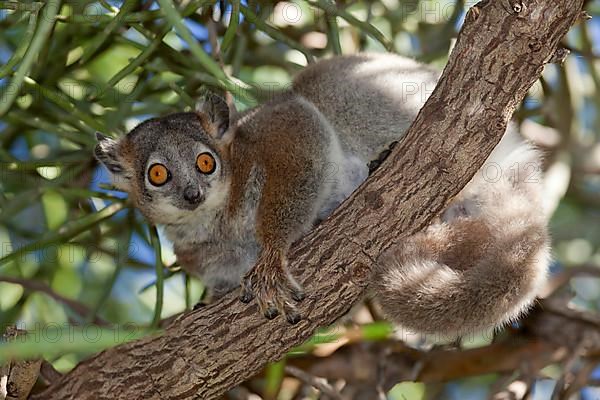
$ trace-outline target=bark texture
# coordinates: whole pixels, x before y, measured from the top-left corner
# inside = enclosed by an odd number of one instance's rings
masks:
[[[169,327],[163,335],[144,339],[109,349],[83,362],[35,398],[40,399],[213,399],[256,373],[269,362],[279,359],[292,347],[308,339],[317,328],[331,323],[348,311],[363,294],[371,279],[373,266],[379,254],[395,242],[424,228],[469,181],[499,140],[513,111],[528,89],[538,79],[545,63],[552,59],[559,42],[580,14],[584,0],[495,0],[482,2],[470,9],[454,50],[436,89],[415,120],[405,138],[369,180],[327,220],[294,246],[290,255],[290,267],[304,286],[308,295],[299,308],[304,318],[298,325],[290,326],[280,317],[272,321],[265,320],[254,304],[244,305],[233,294],[218,303],[182,316]]]

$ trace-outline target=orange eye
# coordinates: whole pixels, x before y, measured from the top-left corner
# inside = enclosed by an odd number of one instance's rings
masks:
[[[210,174],[214,172],[216,168],[216,163],[214,157],[209,153],[202,153],[197,156],[196,165],[200,172],[206,174]]]
[[[148,172],[148,178],[151,184],[155,186],[161,186],[165,184],[170,178],[170,174],[168,170],[164,165],[160,164],[153,164],[150,168]]]

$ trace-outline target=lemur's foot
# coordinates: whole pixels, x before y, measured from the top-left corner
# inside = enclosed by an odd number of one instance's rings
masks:
[[[253,269],[246,274],[242,281],[241,288],[240,300],[245,303],[249,303],[252,299],[256,297],[261,312],[269,319],[274,319],[278,314],[283,314],[288,322],[292,324],[296,324],[301,320],[301,316],[296,308],[295,303],[302,301],[305,295],[301,287],[290,274],[286,272],[282,265],[275,265],[267,263],[258,263]]]

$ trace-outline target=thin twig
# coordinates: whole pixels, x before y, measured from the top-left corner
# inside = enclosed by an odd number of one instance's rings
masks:
[[[600,266],[589,264],[582,265],[565,268],[565,270],[555,275],[553,275],[539,295],[540,298],[547,298],[570,281],[573,277],[580,276],[587,276],[600,278]]]
[[[160,319],[162,311],[164,295],[164,276],[163,274],[164,266],[162,262],[161,247],[157,230],[155,226],[150,226],[150,241],[155,253],[156,288],[156,299],[154,312],[154,316],[152,322],[152,327],[158,327],[160,324]]]
[[[586,359],[584,365],[574,374],[572,382],[565,388],[563,396],[564,399],[568,399],[572,397],[571,396],[584,387],[590,385],[588,379],[593,371],[597,367],[598,361],[598,357],[590,357],[592,358]]]
[[[284,367],[286,372],[287,373],[292,376],[313,387],[321,392],[326,395],[335,400],[346,400],[344,396],[327,383],[325,379],[316,377],[298,368],[293,366],[288,365]]]
[[[4,276],[0,276],[0,282],[3,282],[17,284],[29,290],[41,292],[47,295],[57,301],[67,306],[83,318],[85,318],[90,315],[90,309],[83,304],[74,300],[65,297],[55,292],[46,284],[42,282],[20,278]],[[96,324],[103,326],[110,326],[109,323],[101,318],[96,316],[93,321]]]
[[[225,68],[221,51],[221,47],[217,39],[217,29],[216,22],[210,17],[207,26],[209,38],[210,43],[212,51],[211,53],[213,57],[217,62],[221,68],[221,70]],[[230,111],[231,112],[235,112],[235,105],[233,96],[230,91],[225,91],[225,99]]]

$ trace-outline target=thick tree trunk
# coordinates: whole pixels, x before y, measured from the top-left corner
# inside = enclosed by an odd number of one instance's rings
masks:
[[[109,349],[80,364],[35,399],[188,399],[213,399],[256,373],[269,362],[279,359],[292,347],[308,339],[317,328],[331,323],[348,311],[363,294],[372,276],[373,265],[379,254],[394,243],[424,228],[469,181],[499,140],[514,109],[554,54],[559,42],[581,13],[583,0],[496,0],[481,2],[470,10],[450,60],[437,87],[405,136],[379,170],[327,220],[294,246],[290,255],[290,267],[299,277],[308,295],[300,307],[304,320],[292,327],[282,317],[268,322],[258,311],[256,305],[242,305],[233,294],[214,305],[186,314],[170,326],[162,336],[147,338]]]

